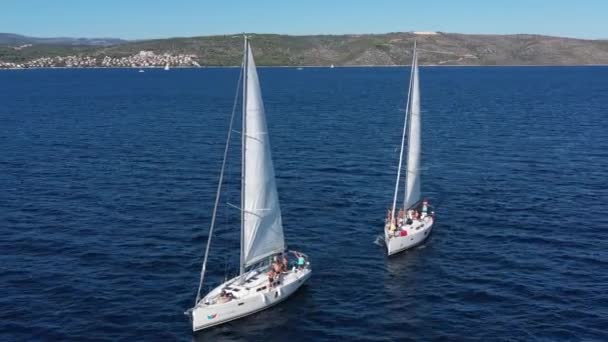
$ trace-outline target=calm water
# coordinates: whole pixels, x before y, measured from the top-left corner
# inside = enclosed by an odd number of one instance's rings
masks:
[[[194,336],[184,310],[193,305],[227,126],[238,75],[238,69],[150,70],[142,74],[132,70],[38,70],[0,72],[0,340],[172,340],[283,341],[480,339],[485,340],[608,340],[608,67],[461,68],[421,68],[421,85],[423,116],[423,193],[435,202],[438,218],[432,238],[425,246],[390,259],[375,241],[392,194],[408,70],[401,68],[260,69],[288,245],[308,253],[314,264],[313,278],[284,305]],[[224,205],[212,251],[208,285],[216,284],[234,271],[238,257],[238,212]],[[230,166],[225,202],[238,203],[238,161]]]

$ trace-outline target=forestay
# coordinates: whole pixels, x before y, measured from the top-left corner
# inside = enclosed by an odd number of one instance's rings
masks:
[[[242,268],[250,266],[265,257],[283,251],[285,247],[281,214],[269,141],[263,103],[256,68],[251,50],[247,45],[246,90],[245,98],[244,129],[243,136],[245,140],[243,146],[244,150],[243,199],[243,229]]]

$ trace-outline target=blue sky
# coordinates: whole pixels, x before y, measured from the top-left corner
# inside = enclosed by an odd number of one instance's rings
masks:
[[[246,32],[264,33],[305,34],[381,33],[399,31],[428,30],[450,32],[491,34],[530,33],[596,39],[608,37],[608,0],[583,0],[579,1],[549,0],[371,0],[367,1],[319,0],[280,1],[268,0],[176,0],[170,1],[130,0],[0,0],[0,31],[36,36],[111,37],[134,39],[204,35]]]

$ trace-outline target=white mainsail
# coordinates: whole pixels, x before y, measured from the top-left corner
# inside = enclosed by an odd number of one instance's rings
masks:
[[[270,255],[281,252],[285,249],[282,221],[268,134],[261,92],[256,67],[251,50],[247,43],[247,50],[245,90],[245,108],[243,130],[243,164],[243,186],[242,197],[243,223],[241,258],[241,272],[245,268]]]
[[[421,127],[420,104],[420,99],[418,75],[418,63],[416,50],[414,50],[413,66],[412,71],[412,78],[411,103],[409,117],[408,146],[406,173],[406,188],[405,193],[404,208],[408,209],[420,200],[420,168],[421,146]]]

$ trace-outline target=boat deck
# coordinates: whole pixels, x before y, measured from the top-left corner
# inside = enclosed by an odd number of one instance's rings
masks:
[[[289,266],[287,271],[281,273],[274,278],[274,283],[270,284],[267,272],[269,271],[269,265],[263,265],[255,269],[248,272],[244,281],[242,283],[239,275],[216,287],[203,298],[203,303],[210,305],[218,304],[227,302],[233,299],[240,299],[263,292],[268,291],[275,287],[279,286],[284,282],[288,283],[292,277],[290,276],[300,271],[300,267],[295,264],[296,260],[288,256]],[[297,254],[303,256],[308,266],[308,258],[302,253]],[[222,290],[229,296],[227,297],[221,297]]]
[[[417,231],[424,227],[426,223],[431,217],[430,215],[417,219],[412,219],[410,223],[406,223],[396,227],[395,231],[407,231],[408,233]],[[390,231],[390,225],[386,223],[385,228],[386,230]]]

